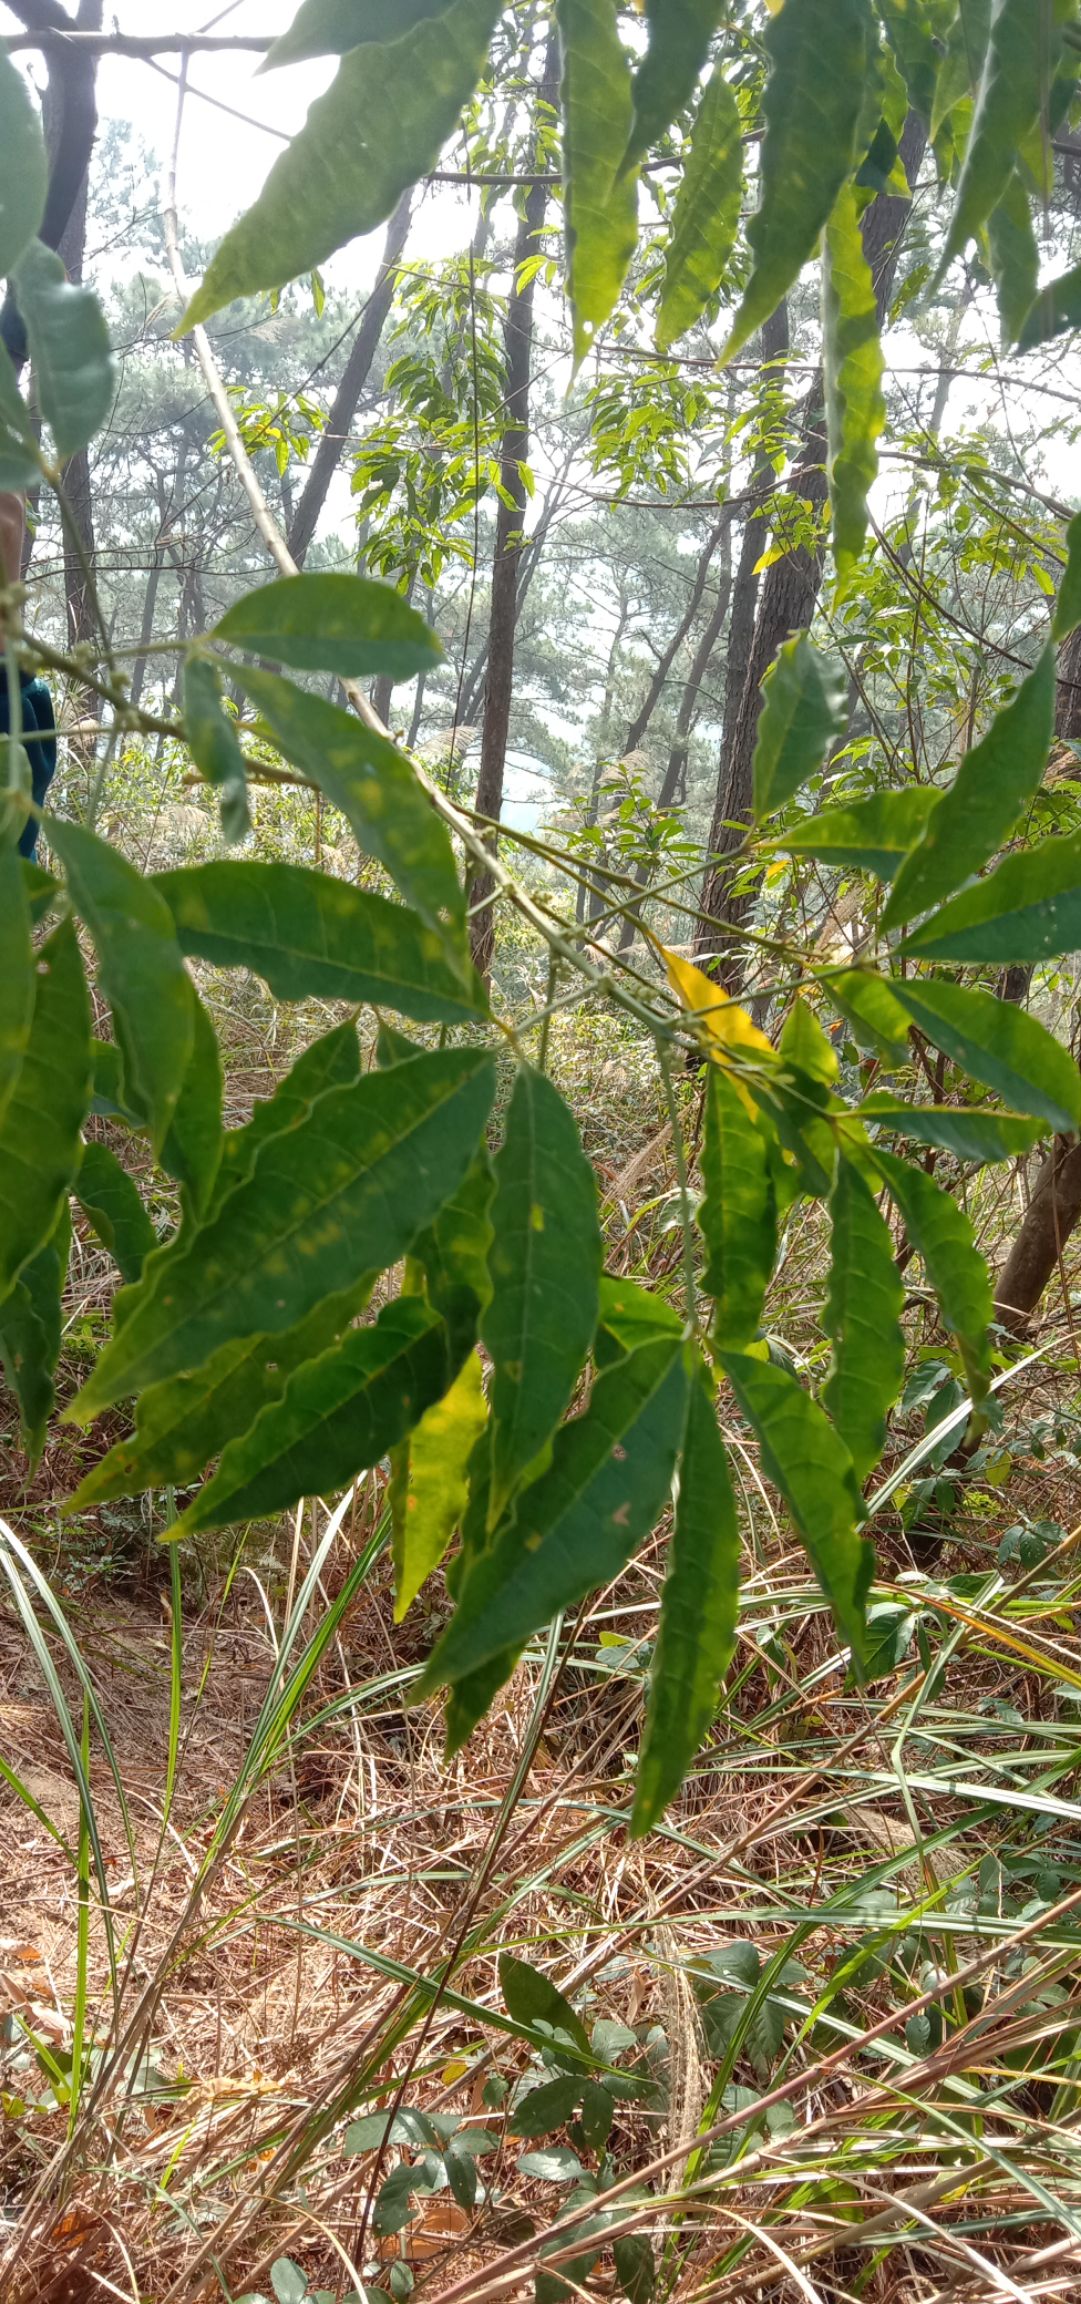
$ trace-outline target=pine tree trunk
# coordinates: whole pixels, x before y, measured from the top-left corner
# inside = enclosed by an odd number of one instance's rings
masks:
[[[530,402],[535,276],[531,268],[523,279],[523,269],[537,252],[547,206],[547,182],[538,180],[530,186],[517,231],[505,329],[506,373],[506,422],[501,449],[501,491],[497,514],[492,579],[485,706],[475,807],[479,815],[498,823],[502,806],[511,709],[518,614],[518,586],[528,497],[522,471],[530,451]],[[471,937],[474,962],[482,976],[489,975],[494,951],[493,878],[488,872],[477,874],[470,891]],[[547,106],[555,102],[558,50],[554,29],[549,38],[538,95]]]

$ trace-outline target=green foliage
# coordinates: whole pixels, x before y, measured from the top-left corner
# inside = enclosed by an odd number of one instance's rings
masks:
[[[716,1336],[725,1350],[743,1350],[756,1336],[778,1246],[775,1195],[767,1136],[736,1082],[719,1065],[710,1065],[707,1074],[702,1172],[705,1192],[697,1215],[708,1255],[703,1284],[716,1303]]]
[[[424,619],[391,587],[345,573],[318,573],[280,579],[240,598],[218,622],[213,636],[250,654],[273,656],[295,669],[332,672],[344,679],[387,673],[404,680],[431,669],[443,656],[439,643]]]
[[[439,1566],[466,1508],[469,1491],[468,1471],[473,1451],[486,1427],[487,1413],[479,1356],[471,1350],[448,1391],[434,1401],[412,1431],[403,1458],[394,1520],[395,1616],[400,1622],[430,1574]]]
[[[112,404],[115,383],[114,370],[105,320],[98,300],[90,290],[68,284],[60,258],[34,240],[14,268],[20,309],[26,322],[41,411],[51,431],[58,457],[65,458],[86,445],[105,422]]]
[[[0,197],[0,279],[10,275],[39,229],[44,210],[48,179],[48,167],[41,123],[24,78],[4,50],[0,51],[0,150],[4,155],[3,188]]]
[[[351,49],[343,58],[331,88],[312,105],[305,125],[277,160],[258,200],[225,237],[181,323],[183,330],[204,322],[233,299],[277,287],[315,268],[347,241],[372,231],[390,215],[401,194],[433,165],[476,86],[499,10],[499,0],[452,0],[436,17],[422,20],[400,39]],[[373,87],[379,90],[379,104],[369,101]]]
[[[1081,1130],[1081,1075],[1070,1054],[1037,1019],[1016,1005],[974,988],[966,988],[944,978],[922,975],[894,979],[890,992],[920,1030],[968,1076],[982,1082],[1020,1110],[1034,1114],[1051,1127],[1065,1133]]]
[[[34,1007],[35,988],[29,904],[21,861],[14,847],[0,847],[0,1124],[17,1083],[30,1036]]]
[[[155,1147],[161,1147],[171,1127],[194,1046],[195,1001],[168,905],[154,887],[112,847],[80,825],[50,819],[49,839],[64,868],[68,889],[94,939],[102,986],[109,1002],[123,1061],[124,1092],[131,1105],[147,1122]]]
[[[110,1148],[102,1142],[92,1141],[84,1145],[75,1188],[76,1199],[100,1240],[111,1254],[125,1283],[137,1282],[147,1257],[159,1243],[136,1185]]]
[[[884,1178],[903,1219],[912,1246],[921,1257],[929,1284],[935,1292],[944,1321],[958,1339],[974,1403],[986,1396],[990,1380],[990,1324],[993,1302],[986,1266],[976,1246],[972,1225],[966,1213],[932,1176],[876,1146],[873,1163]]]
[[[833,1362],[822,1400],[851,1455],[857,1480],[862,1484],[880,1459],[886,1439],[887,1419],[903,1383],[905,1354],[901,1323],[905,1292],[895,1260],[893,1237],[866,1183],[850,1161],[841,1158],[830,1202],[832,1249],[824,1325],[833,1347]]]
[[[557,1613],[618,1573],[655,1521],[669,1493],[683,1429],[688,1376],[678,1339],[643,1344],[596,1379],[588,1409],[556,1434],[549,1467],[519,1496],[514,1516],[497,1526],[486,1550],[467,1560],[453,1619],[434,1650],[422,1683],[429,1688],[457,1682],[520,1643]]]
[[[878,12],[907,87],[911,103],[929,125],[932,118],[940,58],[936,16],[941,17],[942,9],[934,13],[915,4],[915,0],[877,0]]]
[[[364,43],[385,43],[404,37],[415,25],[440,14],[451,4],[451,0],[304,0],[292,25],[273,45],[263,70],[327,54],[341,54]]]
[[[1055,837],[1006,857],[987,877],[945,904],[904,940],[907,951],[922,958],[958,961],[1033,964],[1077,950],[1081,942],[1081,833]]]
[[[0,1308],[31,1258],[54,1237],[77,1173],[82,1152],[81,1129],[89,1106],[92,1068],[90,1003],[74,925],[65,920],[42,947],[36,962],[34,1010],[25,1055],[0,1125]]]
[[[73,1411],[85,1423],[115,1399],[197,1366],[223,1343],[243,1336],[284,1333],[311,1312],[323,1297],[368,1272],[384,1269],[402,1255],[464,1174],[475,1152],[495,1088],[491,1059],[479,1050],[427,1054],[389,1074],[375,1074],[321,1096],[289,1132],[270,1138],[247,1177],[201,1227],[154,1259]]]
[[[258,708],[273,743],[343,813],[361,849],[383,864],[405,899],[429,926],[443,933],[451,958],[458,952],[465,967],[465,902],[449,837],[424,797],[409,763],[395,746],[350,715],[264,670],[246,666],[237,677]]]
[[[778,835],[778,844],[791,854],[813,856],[832,866],[868,871],[883,881],[891,881],[922,835],[942,796],[926,785],[885,792],[845,805],[816,811],[806,819],[798,819],[794,828]]]
[[[850,1644],[857,1668],[863,1655],[865,1602],[873,1570],[873,1549],[857,1532],[864,1511],[851,1455],[824,1411],[786,1369],[748,1355],[723,1352],[720,1360],[741,1408],[758,1439],[764,1467],[786,1501],[817,1578],[829,1602],[843,1638]]]
[[[1066,535],[1067,551],[1067,564],[1059,589],[1052,636],[1059,642],[1065,640],[1081,623],[1081,514],[1077,514],[1068,526]]]
[[[724,281],[736,242],[743,184],[742,124],[735,94],[721,71],[714,71],[703,93],[694,123],[687,160],[679,185],[665,260],[665,279],[658,313],[656,339],[662,353],[694,325]]]
[[[635,74],[633,86],[634,126],[624,166],[637,165],[676,117],[691,101],[709,55],[711,40],[723,13],[723,0],[685,0],[683,7],[673,8],[667,0],[644,0],[649,32],[649,46]]]
[[[1055,697],[1055,651],[1049,645],[1011,702],[998,714],[985,737],[965,757],[954,781],[935,809],[922,838],[896,876],[883,921],[884,929],[900,926],[949,895],[1000,848],[1042,782],[1053,732]]]
[[[761,155],[761,198],[748,234],[754,258],[753,271],[724,352],[732,360],[779,305],[812,254],[856,158],[857,141],[874,33],[868,0],[790,0],[772,19],[764,40],[771,68],[762,104],[766,126]]]
[[[804,632],[782,644],[763,683],[763,706],[758,726],[754,760],[754,813],[759,821],[790,798],[820,766],[829,748],[844,728],[848,683],[842,666],[823,656]]]
[[[726,1454],[718,1427],[713,1387],[703,1366],[691,1373],[670,1558],[663,1592],[632,1822],[633,1835],[642,1836],[656,1824],[690,1767],[716,1711],[719,1685],[735,1647],[740,1573],[739,1523]]]
[[[843,187],[826,228],[823,273],[823,345],[829,441],[829,481],[833,526],[833,545],[839,573],[845,575],[864,549],[868,518],[867,499],[878,470],[877,442],[887,418],[883,388],[884,359],[880,340],[874,283],[864,251],[860,225],[860,200],[854,185]]]
[[[193,653],[185,661],[183,694],[185,731],[192,757],[201,774],[219,793],[223,838],[233,846],[242,843],[251,830],[244,757],[235,728],[223,706],[221,677],[217,665],[209,658]]]
[[[1061,40],[1050,8],[1033,7],[1030,0],[996,0],[976,109],[941,264],[942,273],[981,228],[1004,195],[1016,161],[1037,124]]]
[[[460,1022],[476,1019],[483,1011],[483,992],[475,976],[470,986],[447,958],[443,938],[408,907],[304,867],[280,863],[226,860],[158,875],[153,884],[140,883],[172,922],[174,948],[226,968],[247,968],[262,976],[275,996],[286,1001],[317,998],[376,1003],[419,1021]]]
[[[72,1420],[133,1398],[133,1425],[80,1482],[78,1510],[152,1487],[184,1490],[173,1536],[242,1524],[339,1489],[387,1456],[399,1617],[444,1559],[455,1609],[419,1685],[447,1689],[447,1750],[458,1750],[534,1635],[618,1576],[674,1506],[631,1829],[655,1826],[708,1730],[735,1638],[741,1531],[713,1385],[720,1371],[799,1534],[857,1672],[883,1652],[863,1623],[872,1567],[860,1490],[882,1453],[904,1372],[907,1251],[917,1257],[979,1407],[990,1384],[991,1285],[949,1163],[1016,1159],[1046,1130],[1081,1130],[1076,1064],[1035,1016],[921,962],[987,966],[1063,959],[1081,944],[1081,844],[1072,779],[1041,793],[1057,694],[1053,645],[987,726],[980,634],[937,600],[936,552],[963,578],[1013,586],[1030,633],[1032,594],[1050,595],[1053,528],[1007,507],[984,447],[927,482],[928,575],[913,576],[916,499],[860,568],[884,408],[881,345],[861,218],[875,192],[905,197],[897,150],[909,100],[931,124],[942,179],[959,187],[944,260],[978,238],[1009,335],[1031,345],[1081,317],[1076,268],[1037,295],[1034,216],[1047,136],[1072,123],[1073,61],[1059,59],[1065,11],[911,0],[790,0],[770,12],[761,110],[757,35],[712,0],[679,9],[647,0],[644,37],[625,40],[617,0],[555,0],[563,57],[562,159],[576,361],[613,321],[630,353],[652,313],[662,353],[743,280],[730,354],[769,319],[821,242],[833,564],[831,655],[794,630],[771,662],[756,732],[753,817],[776,821],[735,863],[740,901],[767,860],[754,1017],[668,942],[695,849],[696,782],[658,823],[645,777],[596,782],[618,811],[588,825],[589,855],[634,871],[646,951],[599,974],[536,842],[536,885],[501,881],[501,913],[547,950],[550,978],[539,1070],[525,1063],[544,977],[509,936],[487,990],[470,962],[468,889],[490,860],[470,818],[387,737],[253,657],[308,675],[426,682],[444,704],[470,651],[459,626],[449,675],[429,622],[404,597],[454,559],[473,565],[485,497],[507,496],[504,302],[475,253],[400,285],[388,413],[364,435],[354,471],[360,564],[399,577],[400,591],[337,568],[266,583],[229,606],[183,662],[184,737],[232,843],[250,834],[246,756],[222,693],[226,671],[259,714],[256,733],[305,787],[289,856],[219,859],[147,875],[85,823],[46,821],[61,881],[16,860],[27,758],[10,746],[0,861],[0,1350],[30,1456],[40,1453],[52,1407],[72,1198],[104,1241],[126,1284]],[[337,76],[213,261],[186,320],[302,274],[388,215],[466,117],[468,167],[496,180],[521,166],[490,128],[484,64],[533,76],[541,48],[531,19],[528,54],[493,0],[308,0],[268,61],[334,55]],[[683,1283],[605,1275],[595,1170],[545,1059],[576,1001],[615,991],[629,1037],[656,1043],[669,1086],[686,1054],[706,1063],[701,1142],[626,1239]],[[824,525],[793,461],[781,386],[733,408],[710,380],[643,360],[630,387],[601,373],[589,404],[597,466],[661,493],[705,465],[720,502],[749,468],[756,515],[776,472],[772,559],[818,563]],[[101,431],[114,391],[102,312],[39,244],[42,141],[21,80],[0,53],[0,245],[28,324],[41,410],[62,458]],[[510,2016],[542,2044],[546,2078],[515,2107],[515,2132],[532,2139],[573,2118],[573,2146],[530,2156],[535,2180],[575,2183],[584,2279],[604,2244],[603,2183],[576,2154],[610,2152],[614,2101],[577,2014],[538,1972],[507,1959],[501,1980]],[[224,1131],[219,1029],[195,987],[206,967],[235,972],[215,1019],[251,972],[275,1001],[345,1002],[367,1011],[318,1039],[244,1126]],[[833,1249],[822,1323],[833,1354],[818,1396],[818,1347],[759,1334],[767,1292],[812,1199],[827,1207]],[[470,2210],[479,2198],[475,2147],[421,2114],[400,2114],[388,2140],[422,2156],[388,2171],[372,2211],[381,2234],[405,2228],[419,2194],[445,2185]],[[707,2018],[764,2081],[781,2047],[785,2010],[753,1947],[742,1946]],[[234,388],[246,443],[287,475],[320,426],[321,407],[260,380]],[[310,866],[312,795],[338,813],[394,894]],[[0,360],[0,486],[45,475],[10,361]],[[663,138],[655,237],[632,282],[639,166]],[[634,2304],[653,2292],[653,2252],[631,2234],[616,2246],[617,2279]],[[1081,547],[1071,523],[1054,640],[1081,622]],[[946,790],[939,769],[967,698],[979,735]],[[130,1165],[85,1128],[90,1103],[136,1140]],[[759,202],[742,248],[743,143],[759,150]],[[94,1044],[81,938],[116,1035]],[[302,2304],[308,2277],[284,2257],[270,2275],[280,2304]],[[495,1047],[514,1050],[515,1080],[497,1116]],[[382,1012],[438,1029],[438,1048],[406,1041]],[[901,1260],[874,1193],[884,1184],[905,1228]],[[140,719],[102,656],[122,732]],[[912,1084],[931,1047],[942,1059],[926,1103]],[[541,2265],[539,2303],[568,2294],[568,2278]],[[829,1001],[870,1063],[819,1021]],[[622,708],[616,648],[603,742]],[[946,1154],[933,1174],[894,1146]],[[628,578],[619,637],[641,611]],[[906,1499],[939,1490],[942,1457]],[[1029,815],[1063,828],[1029,846]],[[919,742],[902,731],[910,683]]]
[[[568,1408],[596,1328],[602,1249],[593,1172],[582,1151],[576,1127],[560,1095],[542,1075],[523,1068],[515,1083],[503,1144],[495,1162],[496,1192],[492,1210],[491,1297],[482,1320],[482,1337],[493,1364],[491,1518],[497,1518]]]
[[[619,36],[616,0],[555,0],[563,58],[563,97],[569,286],[574,313],[574,353],[576,365],[584,359],[598,331],[612,314],[634,250],[637,234],[637,167],[628,164],[634,129],[634,101],[630,63]]]
[[[71,1231],[69,1210],[63,1207],[52,1237],[24,1264],[19,1278],[0,1304],[0,1358],[7,1381],[19,1405],[21,1441],[32,1467],[36,1467],[43,1450],[55,1404],[54,1377],[62,1343],[62,1294],[68,1259]]]
[[[446,1333],[442,1323],[419,1298],[404,1296],[386,1306],[373,1326],[356,1329],[318,1358],[303,1362],[289,1379],[280,1399],[267,1403],[246,1433],[229,1443],[213,1476],[171,1531],[172,1537],[270,1515],[312,1494],[337,1492],[357,1473],[388,1455],[444,1392],[447,1379]]]

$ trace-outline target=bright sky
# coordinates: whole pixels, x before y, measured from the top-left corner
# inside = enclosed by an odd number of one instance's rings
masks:
[[[217,238],[257,194],[285,140],[302,124],[309,106],[334,75],[332,59],[260,75],[258,55],[226,53],[194,56],[190,64],[177,189],[182,214],[198,235]],[[227,35],[272,37],[289,26],[300,0],[238,0],[215,9],[209,0],[119,0],[105,10],[108,28],[139,36],[206,31]],[[133,121],[145,145],[165,165],[175,136],[177,57],[164,57],[155,68],[142,61],[105,57],[99,71],[98,97],[100,117]],[[449,252],[468,238],[466,202],[445,191],[426,216],[425,254],[434,257]],[[358,244],[327,268],[328,284],[362,285],[373,268],[376,242]],[[23,50],[19,55],[39,88],[45,79],[42,58]],[[0,0],[0,29],[18,34],[20,28]]]

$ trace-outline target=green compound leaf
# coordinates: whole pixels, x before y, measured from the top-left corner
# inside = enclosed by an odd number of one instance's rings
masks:
[[[387,1306],[372,1326],[354,1330],[319,1358],[305,1362],[289,1379],[280,1399],[265,1406],[248,1432],[227,1445],[216,1473],[169,1532],[170,1538],[275,1514],[309,1495],[333,1495],[395,1448],[441,1394],[447,1378],[446,1335],[443,1324],[418,1297],[403,1297]]]
[[[257,1102],[247,1124],[224,1135],[209,1206],[216,1210],[231,1191],[251,1176],[258,1154],[267,1141],[290,1130],[307,1117],[317,1099],[332,1089],[348,1086],[360,1077],[359,1043],[354,1025],[347,1022],[309,1044],[269,1098]]]
[[[1055,650],[1048,645],[1011,702],[999,712],[984,738],[965,755],[952,786],[943,794],[919,844],[899,870],[883,919],[885,931],[904,924],[954,891],[998,850],[1017,822],[1042,782],[1053,734],[1056,687]]]
[[[109,1003],[122,1056],[126,1095],[145,1120],[156,1149],[162,1145],[170,1127],[193,1051],[195,1029],[194,996],[169,909],[152,883],[114,849],[83,826],[54,818],[47,821],[50,846],[61,860],[73,904],[87,925],[97,952],[102,987]]]
[[[34,956],[31,940],[31,913],[21,861],[15,847],[0,847],[0,1124],[13,1094],[30,1038],[35,998]]]
[[[70,1212],[64,1205],[53,1238],[24,1265],[20,1278],[0,1307],[0,1362],[20,1409],[20,1436],[32,1469],[39,1463],[55,1403],[54,1377],[62,1340],[62,1295],[71,1238]]]
[[[181,323],[181,331],[203,322],[235,298],[278,288],[318,267],[341,246],[374,230],[390,216],[401,194],[432,168],[477,85],[500,11],[500,0],[452,0],[434,19],[418,21],[406,36],[381,45],[369,44],[345,54],[330,89],[311,106],[305,125],[276,162],[258,199],[225,238]]]
[[[822,989],[848,1025],[859,1047],[882,1058],[891,1066],[904,1062],[907,1054],[908,1017],[894,996],[895,979],[886,980],[872,971],[859,969],[824,978]]]
[[[394,1523],[395,1621],[400,1623],[430,1574],[439,1566],[465,1510],[469,1492],[469,1467],[473,1449],[488,1422],[482,1370],[477,1353],[471,1350],[448,1392],[425,1412],[403,1449],[402,1482]]]
[[[942,796],[928,787],[912,787],[904,791],[878,794],[846,806],[826,808],[778,835],[776,845],[788,853],[811,855],[839,868],[865,870],[886,883],[892,880],[923,833]]]
[[[753,272],[722,357],[731,361],[773,313],[813,253],[855,161],[866,83],[876,35],[867,0],[790,0],[771,21],[764,42],[772,66],[762,102],[766,125],[761,155],[761,197],[748,233],[754,257]]]
[[[1050,8],[1032,5],[1032,0],[996,0],[975,112],[938,278],[981,228],[1003,196],[1022,146],[1040,121],[1045,92],[1062,42]]]
[[[647,1701],[644,1737],[637,1773],[631,1836],[640,1838],[652,1828],[675,1795],[705,1737],[717,1709],[719,1686],[735,1646],[740,1575],[740,1538],[735,1498],[708,1373],[699,1360],[692,1374],[680,1466],[676,1514]]]
[[[126,1283],[137,1282],[147,1256],[158,1246],[158,1238],[136,1186],[111,1149],[100,1141],[85,1144],[74,1193],[94,1232],[111,1255]]]
[[[92,1068],[90,1003],[73,921],[63,921],[36,956],[34,1010],[26,1053],[0,1126],[0,1306],[32,1257],[52,1240],[80,1165],[82,1127],[90,1102]]]
[[[983,1163],[1024,1155],[1045,1131],[1045,1123],[1019,1114],[959,1106],[914,1106],[882,1090],[869,1097],[858,1109],[857,1117],[921,1143],[950,1151],[961,1160]]]
[[[617,0],[555,0],[563,60],[564,172],[569,284],[574,320],[574,362],[579,366],[614,309],[637,241],[637,169],[625,166],[633,131],[633,101],[630,62],[619,36]]]
[[[453,0],[304,0],[291,27],[276,40],[261,70],[266,70],[327,54],[341,54],[364,43],[384,44],[404,37],[418,24],[445,12]]]
[[[594,1348],[596,1364],[600,1369],[646,1342],[681,1335],[683,1325],[679,1314],[664,1300],[627,1278],[602,1275],[598,1324]]]
[[[695,324],[724,279],[737,239],[743,183],[742,125],[736,97],[719,68],[712,75],[700,103],[677,196],[666,249],[665,273],[656,329],[657,348],[663,353]]]
[[[1072,1055],[1038,1020],[1019,1007],[980,990],[964,988],[950,981],[925,976],[891,980],[891,994],[926,1037],[969,1076],[978,1079],[1018,1110],[1034,1115],[1060,1133],[1081,1132],[1081,1074]]]
[[[196,1219],[205,1212],[215,1188],[224,1142],[222,1123],[224,1087],[221,1053],[210,1015],[192,988],[194,1034],[193,1049],[160,1156],[163,1167],[180,1185],[184,1216]]]
[[[490,1212],[495,1178],[487,1152],[483,1150],[456,1190],[447,1199],[431,1224],[417,1236],[411,1252],[415,1262],[422,1268],[429,1302],[447,1323],[452,1365],[457,1366],[477,1341],[480,1318],[492,1294],[489,1260],[493,1236]]]
[[[919,0],[877,0],[878,11],[914,108],[929,125],[933,114],[940,59],[940,46],[936,36],[939,24]]]
[[[492,1209],[491,1294],[480,1332],[493,1364],[491,1518],[497,1518],[522,1476],[552,1434],[570,1402],[592,1341],[597,1321],[602,1250],[594,1173],[584,1154],[574,1120],[560,1094],[542,1074],[522,1068],[514,1085],[503,1144],[495,1159],[496,1193]]]
[[[857,1670],[861,1667],[865,1638],[865,1605],[874,1567],[873,1549],[857,1532],[864,1508],[850,1453],[821,1407],[784,1368],[748,1356],[724,1353],[720,1360],[742,1411],[758,1438],[764,1471],[783,1496],[843,1639],[849,1643]]]
[[[633,79],[634,124],[623,166],[636,166],[681,112],[691,103],[709,56],[711,40],[724,12],[723,0],[683,0],[683,4],[674,8],[669,0],[644,0],[649,30],[649,45]]]
[[[15,269],[19,306],[26,325],[41,411],[50,428],[58,456],[65,458],[86,445],[103,426],[113,402],[115,375],[106,322],[98,299],[90,289],[68,284],[60,258],[34,240]]]
[[[362,850],[383,864],[406,901],[465,958],[465,899],[448,833],[437,818],[408,761],[391,742],[366,728],[357,718],[265,671],[245,666],[238,674],[239,683],[257,706],[274,744],[344,815]]]
[[[1018,170],[1014,171],[1002,196],[988,219],[987,230],[992,274],[995,285],[1005,345],[1014,344],[1020,336],[1037,294],[1040,258],[1027,186]]]
[[[872,274],[864,251],[860,223],[860,200],[853,183],[843,187],[826,229],[823,274],[823,341],[829,448],[828,464],[834,553],[840,574],[846,574],[861,555],[866,538],[869,493],[878,472],[877,444],[887,417],[883,386],[884,364]]]
[[[42,221],[48,184],[48,165],[40,118],[25,78],[10,59],[5,48],[0,51],[0,280],[13,272],[21,256],[34,239]]]
[[[597,2062],[591,2051],[589,2037],[579,2016],[565,1997],[543,1973],[511,1954],[504,1952],[499,1956],[499,1979],[505,2007],[517,2023],[532,2028],[540,2025],[544,2032],[577,2049],[585,2062],[591,2067]]]
[[[853,1460],[857,1481],[862,1485],[881,1457],[885,1442],[888,1416],[904,1380],[905,1346],[900,1325],[905,1295],[890,1229],[866,1183],[849,1161],[841,1159],[831,1199],[832,1253],[824,1325],[833,1347],[833,1364],[822,1400]]]
[[[161,901],[183,952],[223,967],[247,968],[261,976],[277,999],[290,1001],[317,998],[379,1004],[419,1021],[474,1022],[485,1010],[478,978],[469,987],[447,958],[444,939],[409,908],[326,874],[300,866],[250,860],[222,860],[157,875],[147,886]]]
[[[118,1442],[91,1470],[65,1507],[70,1513],[152,1488],[189,1486],[238,1434],[246,1433],[266,1404],[280,1398],[289,1377],[300,1366],[324,1353],[367,1302],[373,1281],[366,1276],[355,1286],[325,1300],[297,1327],[280,1336],[258,1335],[226,1343],[197,1371],[148,1387],[137,1401],[135,1435]]]
[[[392,586],[345,572],[303,574],[277,580],[241,597],[214,627],[214,637],[249,653],[273,656],[297,670],[336,672],[342,679],[359,679],[385,672],[400,681],[431,671],[442,660],[442,647],[423,617]]]
[[[1039,291],[1017,338],[1018,348],[1023,351],[1038,348],[1060,334],[1081,324],[1081,263],[1049,282]]]
[[[768,1142],[761,1123],[749,1112],[737,1086],[721,1067],[708,1067],[702,1171],[704,1193],[697,1219],[708,1252],[703,1286],[716,1303],[715,1334],[724,1349],[742,1350],[757,1334],[777,1249],[777,1218]]]
[[[843,667],[821,654],[805,631],[782,643],[765,679],[754,756],[754,812],[757,822],[784,804],[821,765],[845,726],[848,684]]]
[[[222,835],[231,846],[242,843],[251,831],[245,760],[236,731],[223,706],[221,677],[217,666],[206,656],[192,655],[185,662],[183,702],[186,737],[194,762],[208,783],[219,793]]]
[[[550,1465],[519,1497],[514,1518],[496,1530],[487,1550],[467,1563],[454,1617],[430,1658],[422,1683],[426,1691],[461,1680],[523,1642],[550,1619],[617,1575],[655,1524],[669,1493],[684,1426],[687,1374],[680,1342],[674,1338],[644,1345],[598,1376],[586,1413],[563,1425],[555,1438]]]
[[[224,1343],[243,1336],[284,1334],[307,1316],[324,1297],[396,1262],[458,1184],[473,1160],[494,1092],[493,1059],[478,1050],[441,1051],[320,1096],[293,1128],[264,1142],[249,1177],[230,1192],[202,1228],[156,1258],[71,1413],[85,1423],[116,1398],[201,1364]]]
[[[991,1370],[989,1328],[993,1310],[992,1293],[986,1265],[976,1245],[974,1230],[962,1208],[931,1176],[875,1146],[873,1163],[885,1180],[904,1221],[911,1244],[921,1258],[930,1285],[938,1300],[943,1320],[958,1340],[973,1400],[977,1404],[988,1392]]]
[[[1030,850],[1007,857],[987,878],[953,898],[905,940],[905,952],[923,958],[973,962],[1032,964],[1076,951],[1081,945],[1081,833],[1065,837],[1053,836]]]
[[[1081,623],[1081,512],[1069,523],[1066,534],[1067,564],[1059,589],[1053,628],[1053,636],[1057,642],[1063,642]]]

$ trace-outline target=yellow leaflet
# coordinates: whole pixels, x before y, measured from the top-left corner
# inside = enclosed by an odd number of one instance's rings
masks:
[[[487,1417],[481,1364],[477,1352],[471,1352],[449,1392],[424,1415],[408,1441],[408,1486],[403,1480],[393,1533],[396,1592],[395,1621],[400,1622],[425,1581],[441,1561],[465,1509],[469,1491],[468,1462]]]
[[[720,1052],[746,1051],[773,1060],[775,1052],[769,1039],[754,1023],[747,1011],[700,969],[664,947],[660,947],[671,987],[684,1006],[703,1023],[710,1039]]]

